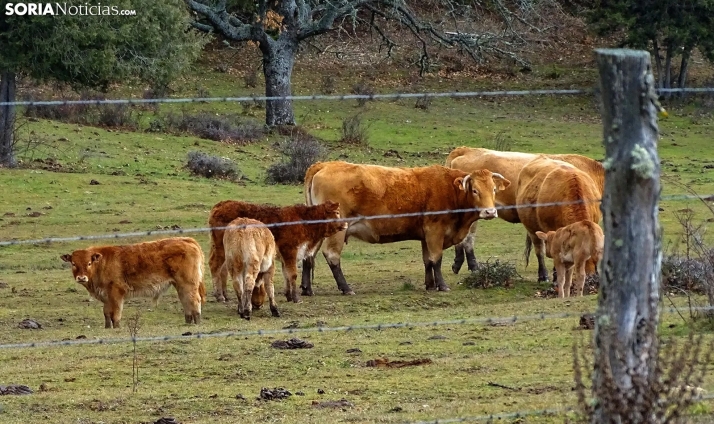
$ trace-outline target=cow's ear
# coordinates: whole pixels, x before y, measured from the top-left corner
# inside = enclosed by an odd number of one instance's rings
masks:
[[[493,181],[496,186],[497,190],[500,191],[505,190],[511,183],[511,182],[498,173],[493,173],[492,176]]]
[[[66,262],[70,262],[71,264],[71,255],[67,254],[65,254],[60,256],[61,259]]]
[[[95,262],[99,260],[102,256],[100,253],[94,253],[91,258],[92,262]]]
[[[455,179],[453,183],[455,187],[462,191],[466,191],[465,190],[463,183],[464,178],[463,177],[459,177]]]
[[[538,238],[544,241],[548,240],[547,239],[547,234],[543,232],[539,231],[535,231],[537,232],[535,233]]]

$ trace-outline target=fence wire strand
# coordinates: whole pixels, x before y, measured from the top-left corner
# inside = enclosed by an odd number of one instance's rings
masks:
[[[285,226],[319,224],[335,222],[353,223],[368,220],[406,218],[474,212],[479,212],[482,208],[464,208],[462,209],[448,209],[444,210],[375,215],[341,218],[310,220],[302,220],[279,222],[264,224],[247,224],[236,226],[203,227],[154,230],[120,233],[44,238],[40,239],[10,240],[0,241],[0,247],[17,245],[36,244],[45,244],[57,242],[84,241],[107,239],[117,239],[131,237],[143,237],[159,235],[179,235],[208,232],[215,230],[225,230],[229,228],[265,227],[269,228]],[[532,204],[497,206],[496,210],[501,210],[569,205],[601,202],[601,198],[594,200],[581,200]],[[692,199],[701,200],[714,199],[714,194],[704,196],[684,194],[661,196],[659,200],[683,200]]]
[[[342,101],[347,100],[411,99],[416,98],[458,98],[481,97],[516,96],[541,95],[571,95],[594,94],[596,90],[590,89],[543,89],[539,90],[508,90],[453,92],[388,93],[374,94],[317,95],[263,96],[209,97],[184,98],[132,99],[76,100],[52,100],[28,101],[0,102],[0,106],[48,106],[81,105],[124,104],[132,105],[166,103],[192,103],[225,102],[283,101],[330,100]],[[655,89],[659,93],[714,93],[714,87],[701,87],[697,88],[667,88]]]
[[[163,342],[181,340],[260,336],[307,333],[348,332],[362,330],[382,330],[402,328],[419,328],[438,327],[450,325],[501,325],[514,324],[520,322],[541,321],[579,317],[588,314],[596,317],[596,312],[564,312],[551,314],[541,313],[520,316],[516,315],[512,316],[469,318],[440,321],[361,324],[331,327],[323,326],[300,328],[266,329],[214,332],[216,333],[195,333],[188,332],[178,335],[171,335],[85,339],[45,341],[0,344],[0,350],[9,349],[32,348],[52,347],[84,345],[103,345],[144,342]],[[692,307],[687,309],[693,311],[714,311],[714,306],[707,307]],[[679,311],[674,307],[661,307],[659,313],[674,313]]]

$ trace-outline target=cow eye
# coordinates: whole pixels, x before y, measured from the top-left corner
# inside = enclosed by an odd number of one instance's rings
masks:
[[[472,190],[472,191],[474,195],[479,195],[479,194],[478,190],[474,190],[476,189]]]
[[[87,267],[91,267],[92,263],[91,261],[90,261],[87,266]]]
[[[497,193],[497,188],[494,187],[493,191],[495,195],[496,191]]]

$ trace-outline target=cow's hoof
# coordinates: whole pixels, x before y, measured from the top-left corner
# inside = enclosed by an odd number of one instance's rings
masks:
[[[275,308],[271,307],[271,312],[273,317],[279,317],[281,316],[280,313],[277,308]]]
[[[454,274],[458,274],[461,268],[461,266],[457,266],[455,263],[453,266],[452,264],[452,271]]]
[[[314,294],[312,290],[311,289],[307,289],[303,288],[301,294],[304,296],[313,296]]]
[[[221,303],[225,303],[227,300],[225,296],[216,294],[215,297],[217,302]]]
[[[343,291],[343,295],[355,295],[355,292],[353,290],[349,289],[350,290]]]
[[[446,292],[451,290],[448,286],[444,285],[438,287],[438,291],[442,291]]]
[[[291,295],[287,293],[285,294],[286,300],[287,302],[291,302],[293,299]]]

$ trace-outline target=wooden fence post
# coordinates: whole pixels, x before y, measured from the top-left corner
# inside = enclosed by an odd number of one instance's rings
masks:
[[[593,392],[596,400],[592,423],[654,423],[653,413],[656,400],[647,389],[652,386],[659,349],[657,334],[661,260],[661,235],[658,217],[658,199],[660,192],[660,164],[657,152],[658,134],[655,85],[649,52],[621,49],[597,49],[596,53],[602,92],[606,179],[602,205],[605,240],[604,254],[600,266],[601,281],[595,332],[595,358],[593,378]]]

